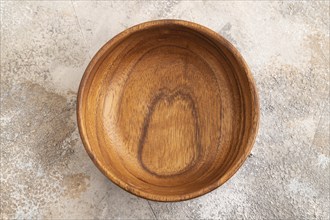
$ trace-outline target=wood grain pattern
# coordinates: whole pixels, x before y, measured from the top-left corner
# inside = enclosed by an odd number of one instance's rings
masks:
[[[92,60],[86,70],[80,85],[77,108],[79,130],[86,150],[99,169],[116,184],[135,195],[158,201],[176,201],[194,198],[210,191],[221,185],[233,175],[243,163],[252,148],[257,133],[259,117],[259,105],[255,85],[247,65],[239,53],[230,43],[213,31],[194,23],[176,20],[161,20],[144,23],[133,27],[121,33],[104,45]]]

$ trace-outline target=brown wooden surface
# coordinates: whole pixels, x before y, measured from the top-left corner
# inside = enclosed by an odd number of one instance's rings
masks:
[[[225,182],[238,170],[250,152],[256,136],[259,118],[259,104],[255,86],[248,67],[239,53],[228,41],[209,29],[190,22],[174,20],[163,20],[144,23],[133,27],[121,33],[107,43],[94,57],[87,68],[80,85],[77,108],[79,130],[85,147],[91,158],[101,171],[115,183],[126,190],[144,198],[161,201],[176,201],[188,199],[207,193]]]

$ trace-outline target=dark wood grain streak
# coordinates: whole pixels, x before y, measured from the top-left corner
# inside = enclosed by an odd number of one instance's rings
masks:
[[[104,45],[94,57],[87,68],[80,85],[77,104],[77,115],[79,131],[86,150],[93,161],[104,174],[117,185],[134,194],[146,198],[159,201],[177,201],[189,199],[205,194],[227,181],[239,168],[247,157],[253,145],[257,132],[259,120],[259,103],[253,78],[247,65],[237,50],[227,41],[216,33],[200,25],[189,22],[176,20],[161,20],[144,23],[133,27],[121,33]]]
[[[161,91],[156,95],[148,108],[148,111],[143,124],[142,133],[139,141],[138,154],[138,158],[141,165],[144,169],[156,176],[166,178],[164,177],[170,178],[176,175],[180,175],[192,169],[194,165],[198,159],[201,152],[200,134],[199,130],[200,128],[198,122],[198,115],[196,111],[195,103],[189,93],[185,93],[183,88],[182,92],[179,88],[177,91],[171,92],[166,89],[161,89]],[[178,97],[182,99],[187,100],[190,105],[192,114],[194,118],[195,130],[194,136],[196,140],[197,148],[197,155],[194,155],[192,162],[187,165],[184,169],[174,174],[168,175],[161,175],[149,169],[144,163],[142,159],[142,154],[144,145],[150,122],[151,117],[154,112],[156,104],[160,101],[164,99],[171,103]]]

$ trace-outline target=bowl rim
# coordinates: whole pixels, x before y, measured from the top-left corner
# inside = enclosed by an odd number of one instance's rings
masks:
[[[105,176],[118,186],[128,192],[139,197],[150,200],[162,202],[175,202],[189,200],[201,196],[210,192],[222,185],[232,177],[236,173],[246,160],[251,151],[256,139],[259,127],[260,115],[260,111],[259,98],[255,82],[249,67],[240,53],[231,43],[218,33],[202,25],[189,21],[174,19],[164,19],[160,20],[154,20],[141,23],[133,26],[119,33],[102,46],[93,57],[85,70],[78,89],[77,102],[76,108],[77,114],[77,121],[79,133],[85,149],[92,161]],[[107,170],[93,153],[91,145],[89,144],[82,115],[83,107],[83,94],[91,72],[97,63],[109,49],[130,35],[138,31],[165,25],[177,25],[189,28],[204,35],[205,36],[216,41],[226,48],[234,57],[240,66],[244,68],[246,75],[250,91],[254,102],[251,120],[255,124],[251,128],[249,137],[248,137],[244,154],[227,170],[225,174],[216,181],[209,185],[204,186],[202,189],[181,195],[162,195],[145,192],[139,189],[130,187],[128,184],[121,180],[108,169]]]

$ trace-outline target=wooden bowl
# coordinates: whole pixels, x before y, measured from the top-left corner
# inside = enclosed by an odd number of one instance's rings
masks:
[[[98,168],[113,182],[124,189],[138,196],[157,201],[177,201],[189,199],[202,195],[216,188],[225,182],[238,170],[249,154],[254,143],[257,132],[259,117],[259,105],[255,85],[249,69],[239,52],[226,40],[216,33],[200,25],[191,22],[175,20],[160,20],[140,24],[124,31],[105,44],[92,59],[83,76],[79,90],[77,108],[79,130],[86,150]]]

